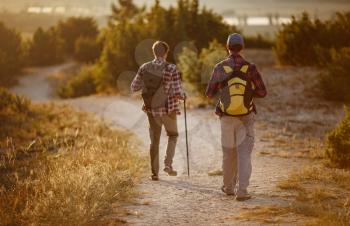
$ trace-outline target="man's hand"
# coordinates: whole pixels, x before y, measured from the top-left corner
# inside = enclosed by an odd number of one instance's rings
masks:
[[[187,95],[185,94],[181,95],[175,97],[179,100],[184,100],[188,97],[185,96]]]

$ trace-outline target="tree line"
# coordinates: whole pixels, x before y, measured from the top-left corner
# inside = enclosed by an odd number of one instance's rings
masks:
[[[77,61],[87,63],[95,61],[99,56],[102,48],[102,44],[99,40],[99,30],[94,19],[87,17],[73,17],[58,23],[57,25],[45,30],[40,27],[36,30],[31,39],[27,40],[23,39],[20,33],[13,29],[7,27],[0,21],[0,85],[10,85],[14,83],[15,75],[20,73],[22,68],[26,66],[44,66],[61,63],[68,58],[73,58]]]

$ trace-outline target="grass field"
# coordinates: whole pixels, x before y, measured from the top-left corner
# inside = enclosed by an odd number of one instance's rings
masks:
[[[116,207],[112,208],[112,204],[118,206],[133,194],[133,188],[144,165],[143,159],[138,155],[132,142],[129,134],[120,131],[110,130],[101,122],[86,114],[75,112],[67,107],[48,105],[35,105],[23,98],[13,95],[2,89],[0,93],[0,119],[1,123],[0,138],[0,225],[74,225],[101,224],[104,215],[123,213],[122,209]]]

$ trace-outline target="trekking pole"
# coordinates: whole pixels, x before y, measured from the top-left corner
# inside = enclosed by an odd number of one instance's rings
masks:
[[[189,160],[189,156],[188,139],[187,124],[187,120],[186,103],[186,98],[187,98],[185,94],[184,97],[184,112],[185,126],[185,130],[186,146],[187,162],[187,169],[188,177],[190,177],[190,171]]]

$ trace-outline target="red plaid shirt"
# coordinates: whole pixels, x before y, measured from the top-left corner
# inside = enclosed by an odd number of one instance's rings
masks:
[[[183,96],[183,92],[180,73],[174,64],[170,64],[163,70],[163,83],[165,92],[168,96],[167,103],[167,107],[162,107],[155,109],[147,109],[144,104],[142,108],[145,112],[150,113],[154,116],[162,116],[167,115],[173,112],[176,112],[176,114],[180,114],[179,102],[178,97]],[[133,81],[131,85],[131,91],[136,92],[142,90],[144,86],[142,78],[146,63],[139,68],[138,72]],[[158,64],[160,65],[165,63],[165,61],[158,59],[152,61],[153,64]]]
[[[229,75],[223,71],[223,64],[230,65],[235,69],[233,70],[239,70],[244,64],[249,64],[247,76],[251,79],[255,87],[254,92],[254,97],[259,98],[266,97],[267,93],[265,86],[260,73],[259,73],[254,64],[250,64],[240,55],[238,54],[231,54],[229,57],[216,65],[213,71],[211,78],[207,87],[206,94],[209,98],[213,98],[220,90],[226,86],[226,82],[225,81]],[[222,111],[217,104],[216,111],[216,115],[222,115]],[[256,108],[254,104],[254,111],[256,114]]]

